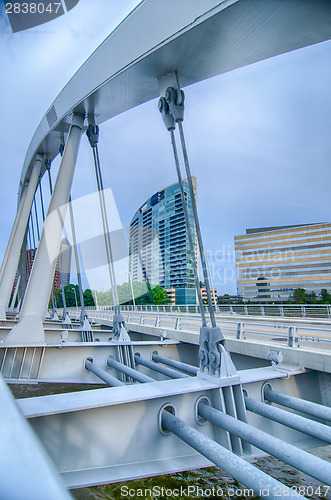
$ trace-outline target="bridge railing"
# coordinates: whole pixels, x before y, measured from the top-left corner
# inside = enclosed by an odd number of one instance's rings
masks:
[[[219,318],[218,324],[227,338],[235,338],[242,341],[261,338],[290,347],[297,347],[305,345],[309,342],[314,342],[315,347],[323,348],[322,344],[331,342],[331,329],[329,325],[324,323],[320,324],[309,321],[306,316],[307,322],[297,321],[301,318],[295,317],[284,322],[280,316],[271,318],[267,316],[254,320],[254,316],[236,316],[234,313],[232,317],[226,316]],[[199,316],[194,314],[184,314],[175,310],[166,312],[162,307],[161,311],[147,309],[143,310],[128,306],[128,310],[122,312],[125,320],[129,325],[139,325],[139,327],[146,327],[146,334],[151,327],[157,328],[167,336],[167,331],[180,331],[193,333],[198,335],[201,327],[201,320]],[[103,306],[98,308],[92,307],[88,309],[89,320],[100,321],[113,319],[113,311],[111,306]],[[79,318],[80,309],[74,308],[68,310],[71,317]],[[60,315],[63,310],[59,310]]]
[[[331,319],[331,304],[325,304],[317,305],[311,304],[307,305],[279,304],[226,304],[222,305],[214,305],[215,314],[228,315],[263,316],[296,318],[314,318]],[[168,313],[177,313],[200,314],[200,309],[198,305],[126,305],[121,307],[122,311],[128,312],[132,311],[145,312]],[[95,307],[87,307],[86,309],[91,310],[96,309],[100,311],[105,310],[112,310],[112,306],[106,305]],[[205,306],[205,312],[208,313],[208,306]]]

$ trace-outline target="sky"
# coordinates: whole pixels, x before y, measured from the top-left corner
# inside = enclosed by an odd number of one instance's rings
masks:
[[[331,150],[331,41],[322,43],[263,61],[193,85],[185,89],[186,101],[184,127],[192,173],[198,177],[198,207],[204,243],[210,262],[212,281],[220,294],[236,294],[234,251],[234,236],[244,234],[247,228],[323,222],[330,222]],[[34,132],[44,114],[67,81],[127,13],[140,2],[127,0],[80,0],[79,4],[64,16],[41,26],[13,34],[2,8],[0,19],[0,46],[2,131],[0,135],[1,167],[0,261],[3,257],[16,211],[18,185],[26,150]],[[116,117],[101,125],[99,149],[105,187],[111,189],[118,213],[124,227],[128,226],[135,211],[155,192],[176,181],[176,175],[169,138],[157,108],[157,100],[153,100]],[[82,138],[72,191],[73,200],[96,192],[91,150],[86,138]],[[56,159],[52,167],[55,173],[58,163]]]

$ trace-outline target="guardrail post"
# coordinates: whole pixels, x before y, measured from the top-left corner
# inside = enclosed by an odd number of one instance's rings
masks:
[[[177,317],[175,323],[175,330],[180,330],[181,328],[181,318],[179,317]]]
[[[304,305],[301,306],[302,317],[306,317],[306,309]]]
[[[280,305],[280,316],[283,317],[284,317],[284,310],[283,305]]]
[[[265,316],[265,310],[264,305],[259,306],[261,307],[261,316]]]
[[[144,324],[144,315],[141,314],[139,321],[139,324],[142,325]]]
[[[245,315],[246,315],[250,314],[248,313],[248,309],[247,305],[244,305],[244,309]]]
[[[327,308],[327,312],[328,318],[329,320],[331,316],[331,308],[328,304]]]
[[[297,328],[293,326],[289,326],[288,331],[288,347],[299,347],[299,341],[297,333]]]
[[[242,340],[246,339],[246,337],[244,331],[244,324],[245,323],[241,322],[237,324],[236,339],[238,339]]]
[[[160,325],[160,318],[158,315],[155,320],[155,327],[159,327]]]
[[[230,313],[233,314],[234,314],[233,307],[234,306],[230,305]]]

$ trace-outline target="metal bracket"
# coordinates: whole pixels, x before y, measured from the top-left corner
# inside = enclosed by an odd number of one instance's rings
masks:
[[[114,340],[119,341],[131,341],[130,337],[127,331],[124,318],[121,313],[115,313],[113,319],[113,326]]]
[[[99,129],[98,125],[90,124],[89,124],[87,129],[86,132],[87,137],[89,141],[91,147],[94,148],[97,146],[99,139]]]
[[[184,101],[185,97],[184,93],[181,89],[177,89],[173,87],[168,87],[165,94],[165,99],[169,107],[170,112],[176,122],[184,121]]]
[[[224,338],[220,328],[218,327],[212,327],[206,326],[200,328],[200,348],[199,352],[200,366],[200,373],[206,374],[210,376],[224,378],[237,376],[237,371],[228,352],[224,346]]]

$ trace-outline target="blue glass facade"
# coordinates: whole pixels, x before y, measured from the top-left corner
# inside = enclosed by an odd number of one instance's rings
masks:
[[[132,219],[130,227],[129,265],[132,281],[148,281],[153,284],[159,284],[165,288],[194,288],[194,276],[180,192],[178,182],[161,190],[154,194],[141,206]],[[197,246],[192,207],[188,185],[184,180],[184,188],[189,217],[190,229],[195,246],[195,253],[197,258]],[[193,180],[196,196],[196,178],[193,176]]]

